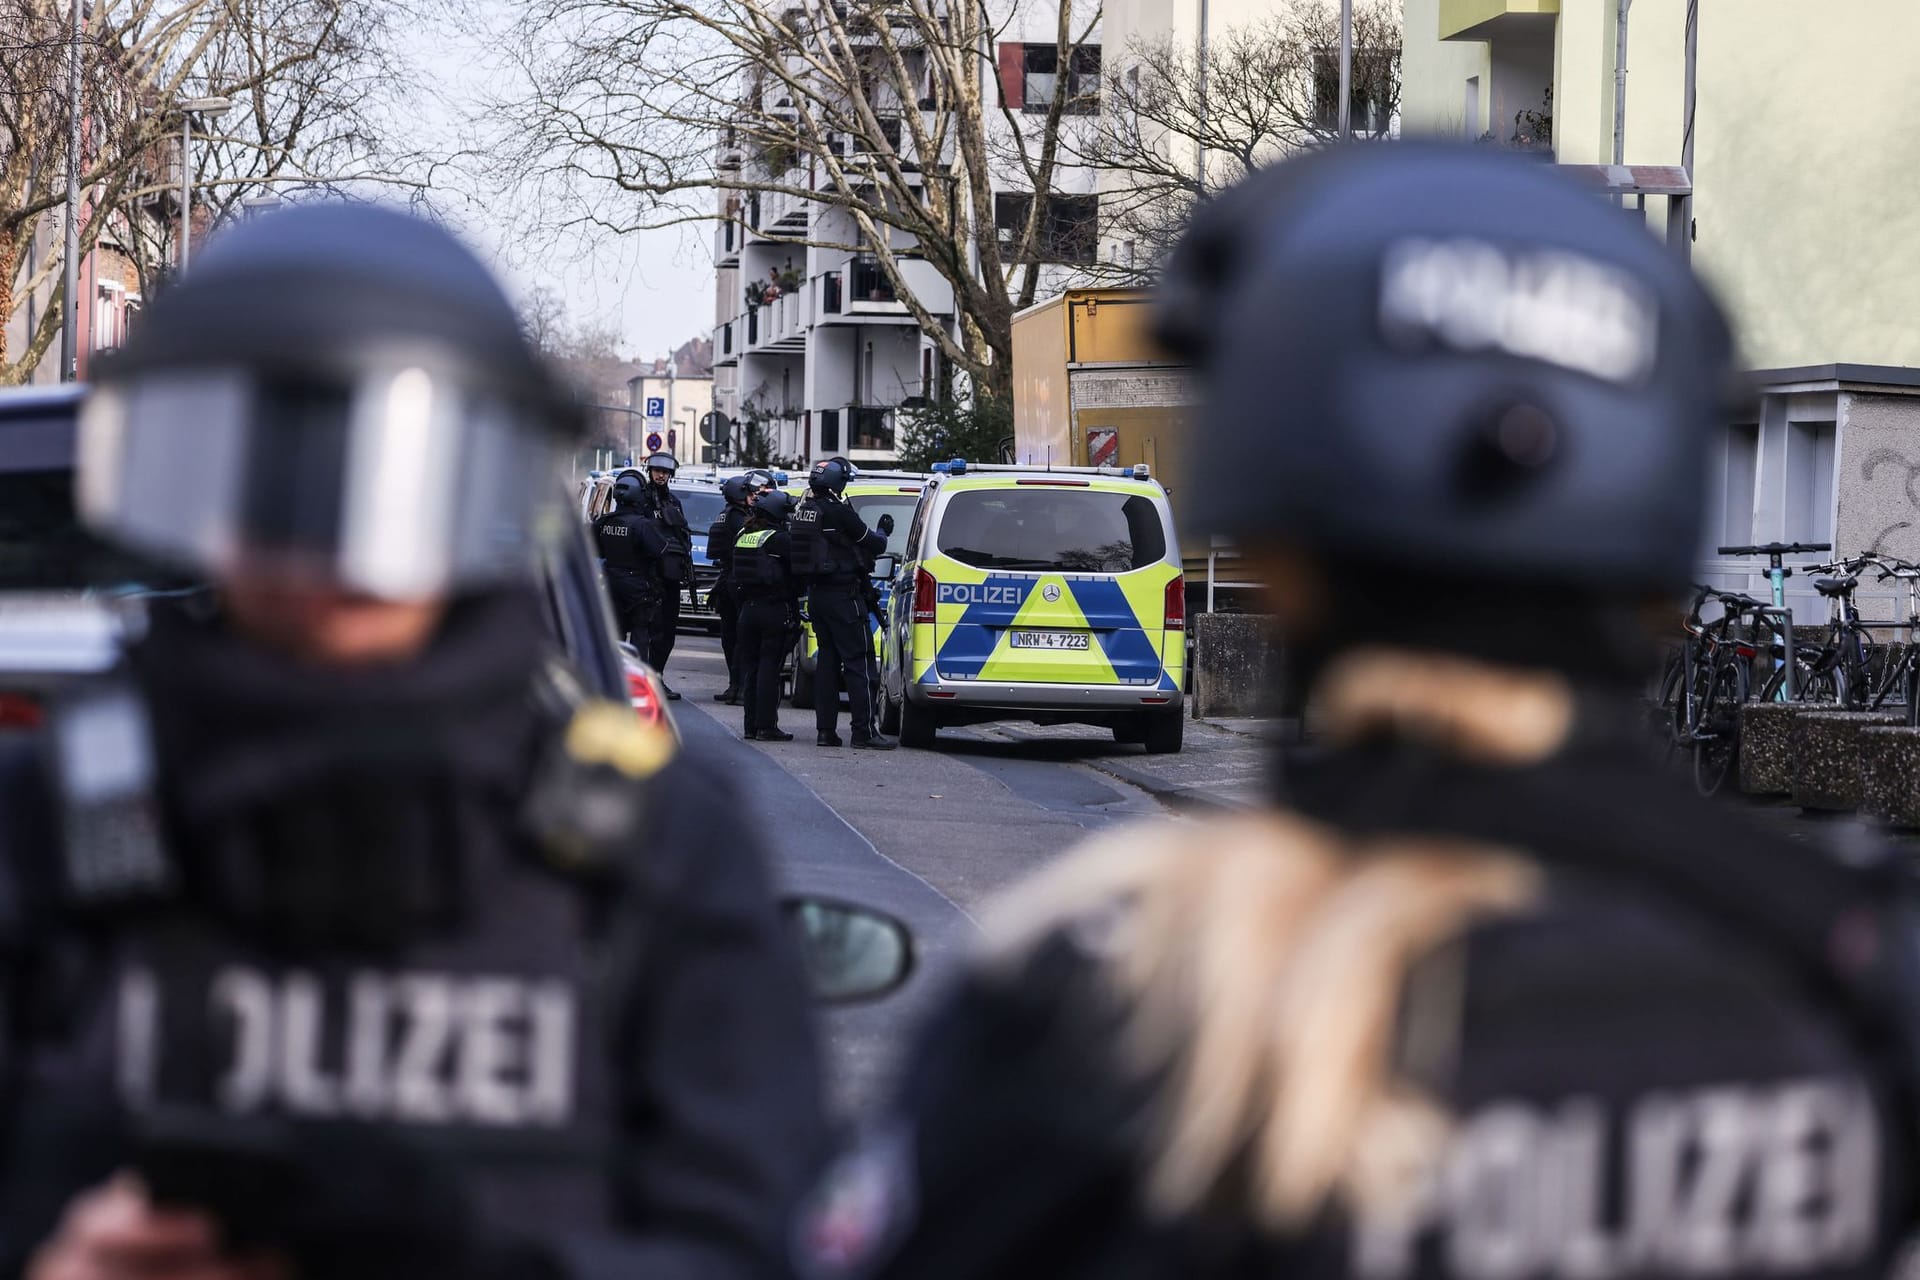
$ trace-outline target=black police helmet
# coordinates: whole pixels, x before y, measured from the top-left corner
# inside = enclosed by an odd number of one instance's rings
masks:
[[[671,453],[662,451],[653,453],[648,456],[643,464],[648,471],[659,470],[664,470],[670,475],[677,473],[678,466],[677,461]]]
[[[844,460],[836,457],[817,463],[812,469],[809,476],[809,487],[818,492],[842,493],[853,476],[853,467]]]
[[[528,549],[566,527],[557,460],[581,424],[580,409],[529,343],[503,290],[479,260],[439,225],[365,204],[320,203],[274,212],[217,233],[180,280],[161,292],[122,350],[101,359],[81,418],[78,496],[83,517],[100,533],[136,549],[215,574],[244,563],[272,562],[274,572],[393,598],[414,598],[491,584],[530,571]]]
[[[772,473],[762,469],[756,469],[746,472],[742,478],[747,481],[753,493],[757,493],[765,489],[774,487],[776,482]]]
[[[761,493],[753,501],[753,509],[763,517],[776,522],[784,521],[790,516],[796,504],[793,496],[780,489],[771,489]]]
[[[1262,171],[1202,209],[1169,261],[1157,299],[1156,332],[1169,349],[1200,367],[1206,406],[1193,432],[1192,491],[1208,495],[1195,514],[1246,544],[1286,543],[1330,557],[1470,580],[1541,581],[1609,593],[1684,583],[1700,541],[1706,444],[1719,421],[1731,375],[1731,341],[1722,313],[1689,270],[1638,221],[1538,162],[1440,143],[1333,148]],[[1250,466],[1270,479],[1247,485]]]
[[[748,476],[743,475],[728,478],[721,483],[720,492],[729,506],[748,506],[755,490]]]
[[[617,509],[627,509],[637,506],[641,499],[644,488],[644,482],[637,473],[629,471],[621,474],[617,479],[613,487],[613,499]]]

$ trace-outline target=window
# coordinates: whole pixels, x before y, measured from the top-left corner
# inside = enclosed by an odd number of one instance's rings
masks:
[[[1463,115],[1463,137],[1469,140],[1477,139],[1481,135],[1480,116],[1480,77],[1474,76],[1466,79]]]
[[[821,415],[820,446],[822,452],[829,454],[837,453],[840,448],[839,417],[838,410],[822,410]]]
[[[940,551],[971,567],[1080,572],[1123,572],[1157,563],[1166,556],[1166,541],[1159,508],[1149,497],[1097,490],[1032,488],[961,491],[950,496],[936,535]]]
[[[1832,541],[1834,502],[1834,465],[1836,430],[1834,422],[1789,422],[1785,471],[1786,489],[1784,507],[1786,541],[1828,543]]]
[[[1719,474],[1713,477],[1720,495],[1719,509],[1721,514],[1715,545],[1747,545],[1754,541],[1755,498],[1759,455],[1759,428],[1757,424],[1735,424],[1726,428],[1724,453]]]
[[[895,493],[857,496],[848,500],[869,529],[875,529],[882,514],[891,514],[894,519],[894,531],[888,538],[886,552],[899,556],[903,554],[918,501],[918,494]]]
[[[1049,196],[1033,258],[1041,262],[1090,263],[1096,261],[1098,245],[1098,197],[1094,195],[1054,195]],[[1018,254],[1031,207],[1032,195],[1023,191],[995,194],[995,222],[1003,254]]]
[[[1045,113],[1050,107],[1060,79],[1060,49],[1053,43],[1037,44],[1004,44],[999,47],[999,76],[1006,105],[1033,114]],[[1098,45],[1083,45],[1072,50],[1068,58],[1067,100],[1063,108],[1067,114],[1097,114],[1099,108],[1101,49]]]

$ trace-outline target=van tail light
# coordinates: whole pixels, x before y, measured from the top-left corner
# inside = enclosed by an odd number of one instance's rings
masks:
[[[1184,575],[1177,575],[1166,584],[1164,602],[1164,629],[1174,631],[1184,631],[1186,616]]]
[[[924,568],[916,569],[913,620],[915,624],[925,623],[930,624],[936,622],[936,582]]]
[[[44,721],[44,713],[40,704],[34,699],[23,695],[0,692],[0,730],[15,729],[31,730],[40,728]]]
[[[629,669],[627,675],[630,697],[634,709],[642,720],[651,723],[660,722],[664,712],[661,698],[650,677],[643,671]]]

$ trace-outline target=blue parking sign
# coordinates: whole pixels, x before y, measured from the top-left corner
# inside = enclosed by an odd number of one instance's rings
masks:
[[[664,397],[646,397],[645,416],[651,418],[664,418],[666,411]]]

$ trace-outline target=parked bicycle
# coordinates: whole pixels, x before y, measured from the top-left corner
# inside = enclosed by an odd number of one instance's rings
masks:
[[[1896,580],[1903,584],[1906,596],[1905,641],[1896,654],[1883,661],[1870,705],[1872,710],[1882,710],[1896,694],[1904,705],[1907,725],[1920,728],[1920,570],[1920,565],[1890,557],[1875,557],[1879,581]]]
[[[1669,749],[1690,751],[1694,786],[1703,795],[1715,794],[1724,783],[1738,752],[1739,708],[1749,698],[1752,662],[1760,652],[1761,637],[1777,637],[1779,628],[1764,602],[1747,595],[1698,584],[1683,625],[1687,640],[1664,672],[1656,702],[1669,728]],[[1718,617],[1706,617],[1707,608],[1718,605]]]

